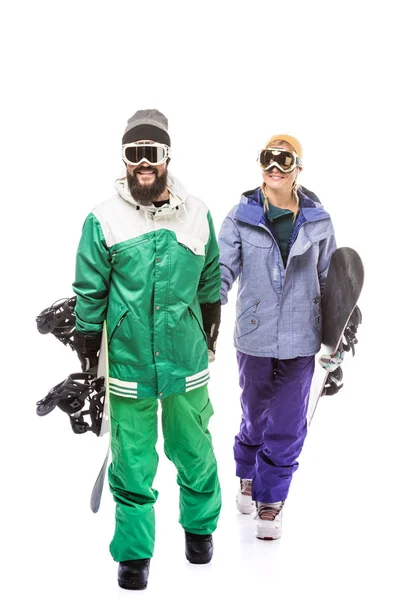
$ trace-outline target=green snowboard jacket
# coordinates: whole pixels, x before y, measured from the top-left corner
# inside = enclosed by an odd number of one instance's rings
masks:
[[[207,344],[202,322],[200,304],[217,302],[220,298],[220,279],[219,252],[211,216],[205,204],[198,198],[188,195],[183,187],[173,176],[169,174],[170,203],[160,207],[139,205],[131,195],[125,178],[118,179],[115,186],[118,193],[95,208],[86,219],[77,253],[75,281],[73,287],[77,300],[75,309],[77,330],[85,333],[100,331],[106,319],[109,347],[109,380],[111,393],[129,398],[162,397],[192,390],[205,384],[209,378]]]

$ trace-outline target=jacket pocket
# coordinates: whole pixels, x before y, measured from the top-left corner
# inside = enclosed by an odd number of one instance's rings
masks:
[[[246,243],[252,246],[260,248],[271,248],[273,241],[272,236],[269,232],[265,230],[260,227],[243,227],[240,231],[241,237]]]
[[[207,351],[207,338],[201,323],[194,312],[192,308],[188,306],[177,323],[171,330],[171,338],[172,353],[176,362],[187,362]]]
[[[136,238],[128,242],[124,242],[117,244],[112,248],[111,253],[111,264],[113,265],[117,264],[120,258],[124,256],[125,252],[132,251],[133,248],[139,245],[144,244],[150,242],[150,237],[141,237]]]
[[[204,329],[202,320],[199,319],[193,309],[189,306],[188,307],[189,313],[190,313],[197,323],[198,324],[201,331],[206,342],[207,344],[207,337],[205,332]]]
[[[117,329],[121,324],[125,318],[128,312],[128,308],[124,307],[115,313],[115,316],[111,316],[107,321],[108,344],[110,345],[112,339]]]
[[[256,314],[260,301],[258,299],[253,301],[253,303],[242,312],[241,312],[237,318],[236,325],[236,337],[239,338],[250,333],[258,328],[260,323],[260,318]]]

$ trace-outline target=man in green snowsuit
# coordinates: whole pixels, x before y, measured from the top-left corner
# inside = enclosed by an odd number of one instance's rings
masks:
[[[109,485],[116,503],[116,527],[110,550],[114,560],[119,561],[118,578],[120,586],[129,589],[144,589],[147,584],[150,559],[153,554],[155,534],[154,504],[158,493],[152,486],[157,468],[157,408],[161,403],[165,453],[177,468],[180,491],[180,522],[185,532],[186,558],[193,563],[205,563],[211,560],[213,549],[211,533],[215,530],[221,507],[221,496],[216,464],[208,423],[213,411],[207,389],[209,357],[213,357],[220,318],[220,280],[219,253],[210,212],[202,201],[188,194],[180,183],[168,171],[171,147],[166,117],[156,109],[138,111],[128,122],[122,141],[122,154],[127,174],[116,182],[116,195],[96,207],[86,219],[78,250],[74,288],[76,295],[76,343],[80,346],[87,370],[96,365],[103,322],[107,322],[108,335],[112,462],[109,469]]]

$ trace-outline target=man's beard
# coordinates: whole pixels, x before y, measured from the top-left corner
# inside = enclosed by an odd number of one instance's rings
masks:
[[[129,189],[132,196],[139,204],[146,206],[150,205],[159,198],[166,188],[168,172],[167,169],[161,176],[154,170],[155,180],[151,185],[141,185],[138,180],[137,175],[137,171],[145,169],[137,168],[131,176],[127,171],[127,180]]]

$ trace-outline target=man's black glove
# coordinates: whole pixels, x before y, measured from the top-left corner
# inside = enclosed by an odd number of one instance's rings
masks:
[[[94,374],[97,368],[98,362],[98,355],[101,343],[102,332],[82,333],[75,330],[73,337],[73,345],[78,355],[82,369],[85,373],[89,371]]]
[[[200,306],[202,314],[203,323],[203,327],[207,337],[207,343],[209,358],[209,362],[215,360],[216,344],[221,318],[221,302],[220,300],[214,303],[209,303],[201,304]]]

